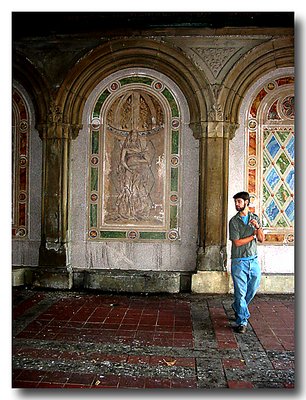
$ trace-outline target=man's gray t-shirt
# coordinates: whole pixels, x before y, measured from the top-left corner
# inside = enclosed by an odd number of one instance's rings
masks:
[[[229,222],[229,238],[232,242],[231,257],[232,259],[237,258],[246,258],[253,257],[257,255],[257,240],[255,239],[248,243],[244,245],[238,247],[234,244],[233,240],[237,240],[253,235],[255,228],[249,225],[244,223],[239,213],[239,211]],[[261,226],[259,218],[256,214],[249,212],[249,217],[248,221],[255,219],[260,226]]]

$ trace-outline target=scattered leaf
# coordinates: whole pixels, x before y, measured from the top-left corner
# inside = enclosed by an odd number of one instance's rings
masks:
[[[177,360],[170,361],[166,361],[164,358],[163,360],[166,364],[168,366],[172,366],[176,364]]]

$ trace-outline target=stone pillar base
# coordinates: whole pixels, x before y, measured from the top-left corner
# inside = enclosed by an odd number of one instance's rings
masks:
[[[12,285],[13,287],[17,286],[21,286],[25,284],[25,273],[26,269],[21,267],[18,267],[14,268],[13,266],[12,273]]]
[[[193,293],[222,294],[229,293],[230,275],[228,272],[218,271],[199,271],[194,275],[192,276],[191,289]]]
[[[213,271],[199,271],[192,276],[191,289],[192,293],[219,294],[233,293],[233,285],[231,276],[229,272]],[[294,294],[294,274],[262,274],[261,282],[258,293],[267,294]]]

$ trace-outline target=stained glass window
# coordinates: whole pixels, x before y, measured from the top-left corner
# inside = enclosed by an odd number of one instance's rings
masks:
[[[251,103],[248,114],[247,129],[247,170],[246,177],[248,190],[251,196],[251,209],[259,215],[266,232],[266,243],[272,243],[289,244],[294,242],[294,120],[294,77],[288,76],[270,82],[259,90]]]

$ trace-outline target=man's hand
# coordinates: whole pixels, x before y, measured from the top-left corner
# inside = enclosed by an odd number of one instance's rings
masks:
[[[258,223],[255,219],[251,219],[253,220],[250,220],[250,223],[254,228],[255,229],[254,234],[255,234],[257,238],[260,243],[263,243],[265,239],[265,235],[262,229]]]
[[[256,230],[259,229],[259,225],[257,221],[255,219],[251,219],[249,223],[254,226],[254,227]]]

